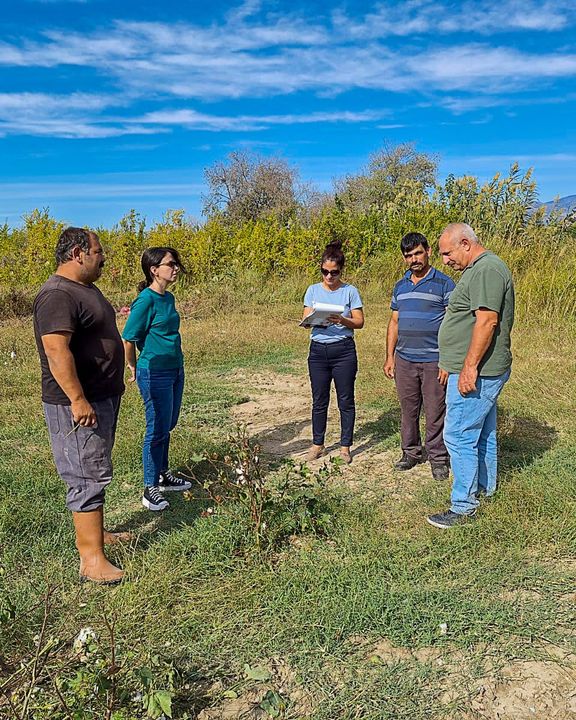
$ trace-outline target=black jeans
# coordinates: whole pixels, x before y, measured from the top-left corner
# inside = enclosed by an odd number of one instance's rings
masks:
[[[323,445],[325,436],[330,395],[331,380],[334,380],[341,421],[341,446],[348,447],[352,444],[355,419],[354,385],[358,367],[356,350],[353,338],[348,337],[333,343],[311,342],[308,363],[313,398],[312,415],[313,443],[317,445]]]

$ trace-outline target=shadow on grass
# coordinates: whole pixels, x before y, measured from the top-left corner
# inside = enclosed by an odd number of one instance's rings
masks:
[[[133,513],[121,524],[111,529],[116,532],[131,532],[139,537],[139,543],[146,547],[154,541],[154,536],[158,533],[167,533],[179,527],[193,525],[208,506],[212,504],[209,493],[203,488],[202,483],[209,475],[212,469],[210,464],[206,461],[196,462],[191,461],[175,469],[177,474],[192,482],[192,488],[184,493],[180,492],[171,492],[164,494],[170,505],[168,509],[161,511],[151,511],[145,508]]]
[[[555,445],[559,434],[556,429],[534,416],[517,415],[499,407],[498,414],[499,467],[503,472],[519,469],[524,469],[541,457]]]
[[[280,458],[307,451],[311,443],[311,439],[299,439],[298,437],[304,429],[311,426],[310,419],[304,420],[296,420],[268,429],[262,431],[254,435],[252,439],[261,446],[264,452],[274,458]]]
[[[400,426],[400,407],[393,407],[381,414],[377,419],[363,424],[356,433],[356,446],[352,455],[357,455],[369,450],[374,446],[386,440],[399,432]]]
[[[272,428],[261,431],[253,436],[253,440],[261,445],[264,452],[274,460],[304,453],[309,449],[312,441],[311,434],[311,422],[309,418],[305,420],[298,420],[285,423]],[[362,424],[356,432],[356,444],[352,453],[355,456],[367,451],[388,438],[398,433],[400,422],[400,408],[394,408],[385,412],[375,420]],[[339,448],[339,443],[335,443],[326,447],[326,452],[328,453]],[[310,437],[305,439],[298,437],[308,427],[310,431]]]

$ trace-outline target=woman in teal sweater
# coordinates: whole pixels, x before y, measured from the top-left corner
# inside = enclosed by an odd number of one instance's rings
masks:
[[[143,444],[144,489],[142,504],[150,510],[157,511],[167,509],[170,505],[162,493],[170,491],[182,491],[191,488],[191,483],[173,475],[169,469],[168,460],[170,433],[177,423],[181,406],[184,384],[183,357],[179,329],[180,319],[175,307],[174,297],[167,289],[184,269],[177,251],[169,247],[151,247],[144,252],[141,261],[145,279],[139,286],[140,293],[132,304],[130,314],[122,334],[127,365],[131,374],[127,381],[137,383],[145,405],[146,429]],[[136,360],[136,347],[140,353]]]

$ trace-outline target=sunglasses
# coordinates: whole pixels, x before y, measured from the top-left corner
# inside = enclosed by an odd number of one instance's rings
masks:
[[[168,266],[173,269],[175,269],[180,268],[180,264],[175,261],[167,261],[169,262],[161,263],[157,266],[159,267],[164,266]]]
[[[323,268],[321,268],[321,272],[324,277],[325,275],[325,277],[329,275],[332,277],[337,277],[342,272],[338,269],[339,270],[330,270]]]

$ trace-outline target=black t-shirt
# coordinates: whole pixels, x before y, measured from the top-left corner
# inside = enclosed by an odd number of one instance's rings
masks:
[[[117,328],[114,309],[95,285],[84,285],[54,274],[42,286],[34,302],[34,330],[39,354],[42,373],[42,400],[48,404],[69,405],[70,401],[51,374],[41,339],[43,335],[60,332],[72,333],[69,346],[75,361],[77,373],[87,401],[101,400],[123,393],[124,352],[122,342]]]

